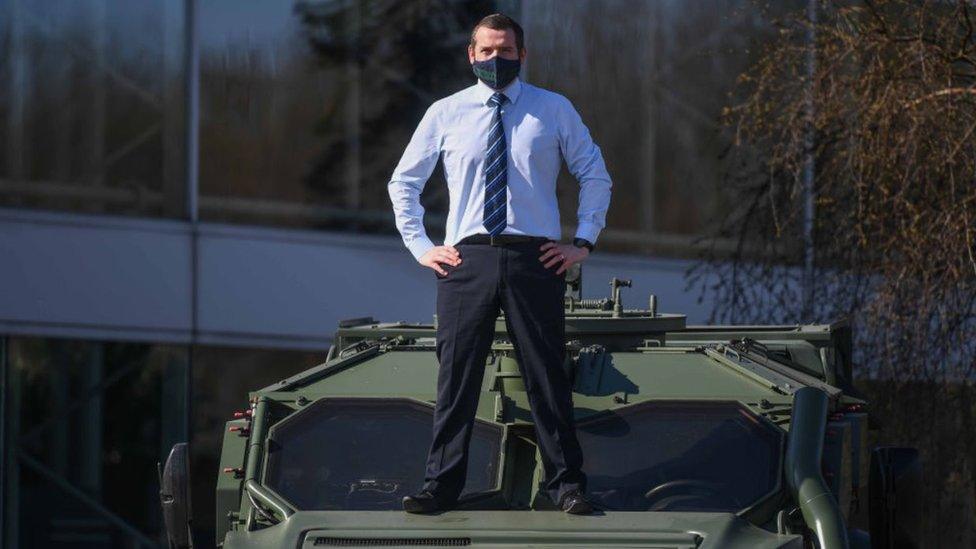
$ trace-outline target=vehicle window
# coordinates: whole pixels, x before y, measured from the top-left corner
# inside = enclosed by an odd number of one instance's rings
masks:
[[[584,457],[584,469],[588,477],[588,492],[594,502],[607,509],[634,511],[711,511],[734,512],[750,505],[775,487],[780,474],[782,431],[758,418],[740,404],[733,402],[652,401],[638,404],[589,417],[576,423]]]
[[[270,432],[265,484],[302,510],[401,510],[401,497],[418,492],[423,487],[426,457],[432,440],[433,408],[422,403],[404,399],[364,398],[331,398],[317,401],[275,425]],[[500,427],[477,419],[471,439],[465,494],[493,489],[496,484],[502,434]]]

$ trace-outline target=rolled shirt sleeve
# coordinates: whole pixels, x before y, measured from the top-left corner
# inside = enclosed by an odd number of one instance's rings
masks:
[[[395,223],[405,245],[417,261],[429,250],[436,245],[428,238],[423,222],[424,209],[420,201],[421,194],[439,159],[441,147],[441,129],[439,112],[440,100],[431,105],[424,114],[392,175],[388,185],[388,190],[395,216]]]
[[[578,226],[575,236],[596,243],[598,235],[604,226],[610,201],[612,182],[606,168],[600,149],[592,139],[588,130],[575,108],[569,100],[564,97],[559,110],[559,138],[561,150],[570,172],[578,181],[580,185],[578,213]]]

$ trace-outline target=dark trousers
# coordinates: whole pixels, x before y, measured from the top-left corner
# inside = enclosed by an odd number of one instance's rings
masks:
[[[447,275],[436,273],[437,303],[436,353],[439,363],[432,443],[427,460],[424,488],[446,499],[456,499],[462,491],[466,477],[469,445],[488,353],[494,337],[495,322],[501,307],[527,393],[545,473],[544,490],[556,504],[571,489],[585,490],[586,477],[582,471],[582,453],[576,434],[573,415],[572,384],[563,367],[565,351],[564,297],[566,285],[564,273],[556,275],[557,266],[546,268],[539,258],[543,252],[539,248],[547,239],[497,245],[459,243],[455,245],[462,260],[459,266],[443,265]]]

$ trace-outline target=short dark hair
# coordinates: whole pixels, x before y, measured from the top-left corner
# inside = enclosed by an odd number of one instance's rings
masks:
[[[480,27],[485,27],[496,30],[503,30],[512,29],[515,35],[517,51],[521,52],[524,48],[524,35],[522,27],[513,19],[506,15],[499,13],[495,13],[482,18],[475,26],[472,31],[470,44],[473,49],[476,45],[475,34]]]

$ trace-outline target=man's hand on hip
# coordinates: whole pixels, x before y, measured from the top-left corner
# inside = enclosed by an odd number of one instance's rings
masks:
[[[435,246],[422,255],[418,261],[420,264],[430,268],[442,275],[447,275],[446,271],[442,269],[439,263],[449,264],[455,266],[459,265],[461,261],[458,250],[448,244],[443,246]]]
[[[574,264],[579,263],[586,259],[589,254],[589,249],[577,247],[571,244],[559,244],[552,241],[543,244],[539,249],[545,252],[540,256],[539,260],[543,262],[546,268],[550,268],[555,265],[560,265],[555,274],[561,274]]]

